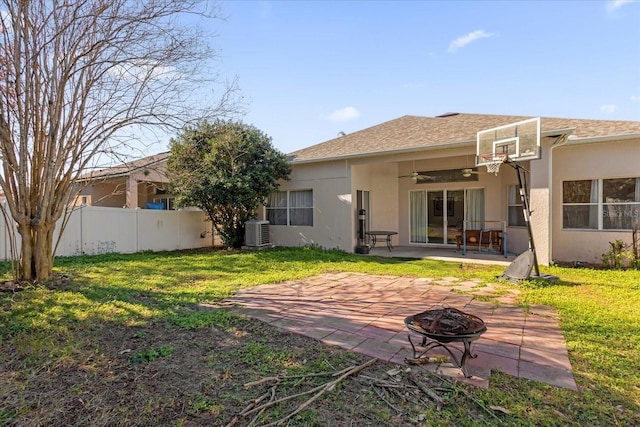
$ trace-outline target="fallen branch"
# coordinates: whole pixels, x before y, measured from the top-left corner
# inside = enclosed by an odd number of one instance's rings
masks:
[[[441,397],[428,387],[417,379],[414,373],[410,373],[409,377],[412,382],[424,393],[437,403],[437,410],[441,410],[444,405],[446,404],[446,400]]]
[[[379,391],[377,387],[373,386],[374,391],[382,401],[383,401],[392,409],[398,414],[402,413],[402,411],[394,405],[388,401],[388,400],[383,394],[381,391]]]
[[[244,384],[244,388],[249,388],[253,386],[262,384],[266,382],[273,381],[281,382],[283,380],[300,378],[304,379],[307,378],[323,376],[335,376],[340,375],[345,372],[353,368],[354,367],[349,367],[337,372],[325,372],[309,374],[291,375],[288,376],[266,377],[256,381],[251,382]]]
[[[328,383],[321,387],[320,391],[298,407],[297,409],[285,417],[279,420],[264,426],[267,427],[276,425],[280,425],[302,411],[303,410],[327,391],[332,391],[337,384],[349,376],[357,373],[371,365],[375,363],[378,360],[374,358],[367,362],[361,365],[355,367],[344,373],[338,378]]]
[[[311,394],[316,393],[296,408],[293,412],[281,419],[266,425],[270,426],[282,424],[302,411],[326,392],[334,389],[337,384],[346,378],[359,372],[376,362],[377,359],[373,359],[361,365],[349,367],[337,372],[331,373],[326,372],[314,374],[274,377],[268,377],[255,381],[247,383],[243,386],[247,388],[273,381],[277,382],[271,388],[269,392],[251,401],[243,410],[243,411],[231,420],[227,427],[233,427],[243,418],[256,413],[249,426],[254,425],[265,410],[280,403]],[[275,391],[278,385],[284,380],[297,378],[304,379],[308,377],[317,377],[320,376],[332,376],[337,378],[306,391],[276,399],[275,398]],[[267,397],[270,397],[269,401],[262,403]]]
[[[258,420],[262,415],[266,409],[267,408],[263,408],[263,409],[259,411],[248,425],[247,427],[252,427]],[[277,385],[272,386],[270,390],[271,396],[271,397],[269,401],[270,402],[275,400],[275,396]]]

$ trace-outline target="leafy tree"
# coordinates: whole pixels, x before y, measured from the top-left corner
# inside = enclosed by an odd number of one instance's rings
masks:
[[[206,66],[213,53],[192,16],[216,18],[218,6],[206,0],[77,0],[0,0],[0,190],[5,194],[10,215],[16,225],[21,241],[17,278],[28,280],[48,280],[52,274],[54,248],[53,239],[56,222],[66,223],[70,203],[81,189],[77,185],[79,176],[112,161],[131,155],[136,131],[149,128],[182,129],[187,121],[223,116],[232,105],[233,84],[224,88],[217,97],[202,94],[202,87],[215,76]],[[194,93],[217,101],[189,100]]]
[[[171,139],[171,155],[168,160],[168,174],[171,190],[176,196],[176,205],[181,206],[196,206],[206,212],[223,241],[225,247],[239,248],[243,243],[245,222],[253,218],[259,204],[264,203],[269,194],[278,189],[278,180],[287,179],[291,169],[284,156],[271,145],[271,138],[256,128],[239,122],[218,120],[212,123],[206,122],[195,128],[186,129],[177,139]]]

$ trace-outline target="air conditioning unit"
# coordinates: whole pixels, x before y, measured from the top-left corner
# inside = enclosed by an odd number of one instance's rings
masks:
[[[245,223],[245,246],[250,247],[262,247],[270,245],[269,226],[269,221],[250,220]]]

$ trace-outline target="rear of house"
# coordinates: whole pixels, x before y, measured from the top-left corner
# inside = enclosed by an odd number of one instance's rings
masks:
[[[363,208],[366,213],[366,229],[398,232],[392,236],[393,245],[458,249],[460,229],[474,229],[499,234],[507,252],[517,254],[527,250],[529,243],[519,195],[518,174],[510,164],[502,164],[498,175],[486,173],[485,167],[475,167],[477,131],[525,120],[530,117],[470,114],[448,114],[437,117],[406,116],[291,153],[292,174],[259,215],[270,221],[271,242],[281,246],[316,245],[353,252],[358,244],[358,212]],[[540,158],[520,163],[526,171],[526,188],[530,195],[531,222],[539,263],[578,261],[598,264],[611,242],[619,239],[630,243],[632,229],[640,220],[640,122],[541,118]]]

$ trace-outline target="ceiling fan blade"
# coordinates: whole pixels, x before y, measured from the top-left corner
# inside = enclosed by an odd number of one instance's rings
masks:
[[[399,176],[398,178],[409,178],[416,179],[419,175],[419,173],[415,171],[413,171],[408,175]]]
[[[464,175],[470,174],[468,175],[475,174],[479,175],[481,174],[485,174],[485,172],[483,172],[475,170],[468,168],[464,168],[466,169],[462,169],[461,172]]]

